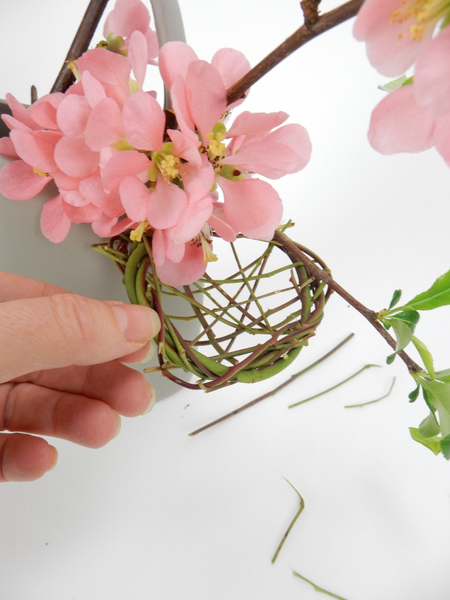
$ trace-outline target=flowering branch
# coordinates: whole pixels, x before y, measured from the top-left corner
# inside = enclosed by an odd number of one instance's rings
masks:
[[[337,283],[328,272],[320,268],[303,253],[297,245],[284,234],[276,229],[273,240],[285,246],[287,251],[303,262],[308,271],[319,280],[323,281],[366,318],[391,347],[396,350],[396,342],[379,321],[377,313],[369,309],[362,304]],[[410,372],[420,372],[424,370],[403,351],[400,351],[398,355],[406,365]]]
[[[78,59],[84,52],[88,50],[89,44],[96,29],[102,15],[107,4],[108,0],[91,0],[81,22],[67,55],[63,65],[59,73],[51,90],[51,93],[56,92],[65,92],[75,81],[73,74],[68,68],[68,64],[72,61]]]
[[[227,104],[229,105],[243,97],[245,93],[249,88],[289,55],[314,38],[328,30],[355,16],[363,3],[363,0],[351,0],[341,6],[318,17],[314,24],[310,21],[301,27],[245,75],[227,90]]]

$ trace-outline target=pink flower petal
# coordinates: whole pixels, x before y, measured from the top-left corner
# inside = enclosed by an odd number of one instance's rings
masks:
[[[431,37],[434,29],[434,24],[425,27],[424,34],[420,42],[411,38],[411,27],[414,23],[413,18],[404,18],[401,22],[390,22],[395,10],[399,9],[404,11],[405,7],[400,0],[366,0],[360,10],[354,26],[354,34],[356,38],[367,42],[367,54],[370,62],[379,72],[389,77],[397,77],[403,74],[416,60],[418,56]],[[413,15],[414,9],[409,12]]]
[[[65,204],[75,207],[79,208],[80,207],[84,207],[91,203],[89,201],[79,190],[72,190],[68,191],[61,191],[60,195],[64,201]]]
[[[33,133],[27,132],[16,129],[10,132],[10,137],[13,143],[17,153],[23,160],[37,169],[45,173],[52,173],[56,168],[56,164],[54,158],[54,147],[52,143],[48,143]]]
[[[147,64],[157,64],[157,62],[151,59],[157,58],[159,51],[159,47],[158,40],[156,32],[149,28],[144,34],[146,38],[147,44]]]
[[[6,164],[0,171],[0,193],[7,198],[20,201],[29,200],[39,194],[42,190],[52,179],[49,177],[38,175],[30,165],[21,160],[17,160]]]
[[[126,212],[122,205],[119,193],[115,190],[109,193],[104,192],[101,178],[98,175],[82,180],[79,185],[80,192],[87,198],[89,202],[101,209],[103,213],[110,218],[117,218],[121,216]]]
[[[419,106],[415,99],[413,85],[407,85],[388,94],[376,107],[372,113],[368,135],[370,143],[374,149],[383,154],[390,154],[400,152],[417,152],[425,150],[433,146],[433,130],[435,121],[432,116]]]
[[[1,115],[1,117],[4,122],[10,130],[18,129],[18,130],[30,132],[30,133],[37,130],[36,129],[32,129],[17,119],[7,114],[5,114]]]
[[[14,159],[18,159],[20,158],[15,150],[14,145],[12,141],[9,137],[2,137],[0,140],[0,155],[10,158]]]
[[[152,164],[146,155],[135,151],[123,151],[113,155],[105,165],[102,171],[102,178],[104,190],[108,192],[118,187],[123,178],[129,175],[136,175],[148,170]]]
[[[51,93],[39,99],[29,107],[28,111],[32,118],[43,128],[56,130],[59,129],[56,117],[56,112],[59,105],[65,97],[63,93]]]
[[[158,229],[154,231],[152,239],[152,249],[154,262],[157,268],[165,262],[167,241],[166,235],[164,231]]]
[[[219,72],[221,76],[226,89],[230,87],[245,75],[251,69],[251,65],[243,53],[237,50],[229,48],[224,48],[217,51],[212,58],[211,63]]]
[[[106,97],[106,93],[101,83],[91,75],[89,71],[85,70],[82,74],[81,84],[84,92],[85,97],[92,109],[102,100]],[[73,89],[73,85],[72,88],[68,89]]]
[[[113,98],[122,106],[130,94],[129,83],[131,68],[129,60],[123,56],[109,51],[103,48],[95,48],[82,55],[77,61],[77,65],[82,75],[85,71],[89,71],[91,75],[103,85],[106,95]]]
[[[213,209],[212,197],[208,196],[193,204],[189,203],[175,226],[167,230],[168,238],[175,244],[183,244],[189,241],[199,234],[203,226],[211,216]],[[171,260],[174,260],[172,256]]]
[[[63,207],[63,203],[61,198],[59,195],[45,202],[42,210],[40,222],[42,233],[51,241],[55,243],[60,243],[67,237],[72,223],[65,213]]]
[[[142,91],[137,91],[129,97],[123,108],[123,121],[128,141],[133,146],[139,149],[157,151],[162,149],[165,124],[165,115],[158,103],[153,97]]]
[[[191,63],[188,67],[185,81],[186,83],[186,96],[192,118],[200,133],[205,144],[207,134],[212,131],[215,124],[221,117],[225,110],[227,105],[226,96],[226,88],[219,73],[215,67],[204,61],[199,60]]]
[[[448,165],[450,166],[450,113],[437,118],[435,125],[434,134],[434,139],[436,147],[438,151],[442,156]]]
[[[150,197],[147,212],[147,218],[151,226],[157,229],[166,229],[173,226],[177,223],[187,204],[187,200],[186,193],[176,185],[166,183],[162,175],[159,174],[155,191],[150,193]]]
[[[55,148],[55,152],[54,156],[56,163],[61,170],[71,177],[88,177],[97,171],[99,163],[99,153],[93,151],[85,144],[84,140],[64,136],[57,144]]]
[[[199,60],[193,49],[185,43],[177,41],[173,41],[163,45],[159,52],[158,60],[160,72],[166,87],[170,92],[173,82],[178,74],[185,80],[188,66],[194,61]]]
[[[215,202],[213,212],[208,221],[209,225],[214,229],[215,233],[223,239],[228,242],[234,242],[236,239],[236,233],[232,227],[228,224],[224,211],[224,207],[223,203]]]
[[[60,104],[56,113],[57,124],[63,133],[68,136],[76,138],[83,139],[86,126],[91,109],[85,97],[75,94],[66,96]]]
[[[156,267],[157,274],[159,278],[164,284],[172,286],[178,286],[187,285],[196,281],[204,275],[207,265],[203,261],[203,250],[201,246],[186,244],[183,258],[180,262],[175,263],[166,258],[165,262],[161,265]]]
[[[140,222],[146,220],[150,194],[148,187],[136,177],[132,175],[128,175],[120,183],[119,191],[122,204],[128,217],[135,221]]]
[[[238,116],[233,123],[233,124],[226,134],[227,138],[243,135],[250,136],[258,136],[262,137],[283,123],[287,119],[289,115],[282,111],[275,113],[253,113],[246,111]]]
[[[65,213],[70,220],[71,221],[78,224],[83,223],[90,223],[100,217],[102,213],[100,209],[92,204],[89,203],[83,206],[76,206],[66,203],[63,198],[63,208]]]
[[[140,89],[142,89],[146,72],[148,57],[147,41],[144,35],[141,31],[135,30],[131,35],[128,45],[128,57],[135,77]]]
[[[90,149],[99,152],[103,147],[108,146],[125,139],[126,135],[122,121],[121,109],[113,98],[104,98],[91,110],[85,129],[85,142]]]
[[[183,259],[185,252],[186,244],[184,243],[177,244],[172,242],[170,238],[167,238],[166,258],[169,262],[178,263]]]
[[[195,140],[191,137],[180,131],[176,130],[168,130],[167,133],[174,145],[173,154],[199,167],[200,167],[202,163],[201,156],[199,152],[200,142],[198,138],[195,134]]]
[[[150,20],[149,12],[145,5],[139,0],[117,0],[113,9],[109,14],[105,22],[103,32],[105,39],[111,32],[114,36],[129,37],[133,31],[138,30],[144,33],[149,26]]]
[[[12,111],[13,117],[28,127],[33,130],[40,129],[40,124],[36,123],[29,112],[13,95],[8,93],[5,97],[8,104]]]
[[[207,159],[205,155],[201,155],[202,160],[200,169],[196,164],[188,163],[182,164],[179,170],[185,191],[188,196],[190,203],[194,203],[204,198],[210,191],[214,183],[215,172],[212,166]]]
[[[80,182],[82,181],[82,178],[76,178],[70,177],[66,174],[58,169],[53,174],[53,176],[55,183],[60,190],[67,191],[78,190],[80,186]]]
[[[271,141],[267,135],[265,138],[242,146],[238,153],[229,156],[222,160],[222,164],[228,164],[233,165],[239,169],[259,174],[272,179],[277,179],[289,173],[293,173],[297,172],[303,168],[309,158],[310,153],[307,153],[303,161],[299,156],[292,148],[287,145]]]
[[[415,68],[414,83],[415,96],[418,104],[436,117],[450,112],[450,65],[448,59],[450,52],[450,30],[447,26],[440,34],[430,42],[420,55]]]
[[[235,231],[240,232],[247,237],[268,240],[272,239],[274,231],[278,226],[281,220],[283,211],[282,203],[278,194],[271,185],[266,182],[256,179],[248,179],[237,181],[229,181],[219,176],[219,184],[223,191],[225,200],[224,205],[224,213],[226,220]]]
[[[179,128],[185,136],[191,139],[193,144],[197,144],[199,141],[197,134],[195,132],[195,126],[190,113],[186,93],[186,88],[185,83],[181,76],[177,76],[174,81],[170,93],[174,112],[175,112]]]
[[[127,230],[136,228],[138,224],[127,218],[118,221],[117,218],[110,218],[103,214],[99,218],[92,222],[92,230],[100,237],[113,237]]]

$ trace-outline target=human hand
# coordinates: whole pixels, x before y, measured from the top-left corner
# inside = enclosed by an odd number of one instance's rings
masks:
[[[158,316],[152,309],[116,302],[103,302],[70,294],[54,286],[9,274],[0,272],[0,431],[21,432],[9,434],[0,433],[0,481],[31,481],[39,478],[56,465],[57,451],[43,439],[30,434],[52,436],[93,448],[101,447],[116,436],[120,428],[120,415],[131,417],[146,413],[152,408],[156,399],[155,391],[142,374],[121,362],[139,362],[149,354],[149,341],[158,333],[160,326]]]

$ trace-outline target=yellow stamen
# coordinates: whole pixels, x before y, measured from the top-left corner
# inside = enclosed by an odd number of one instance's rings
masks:
[[[49,173],[41,171],[36,168],[33,168],[33,171],[37,174],[44,177],[51,177],[51,175]]]
[[[450,4],[449,0],[400,0],[401,6],[393,11],[390,18],[391,24],[401,25],[407,21],[411,21],[408,28],[411,39],[415,41],[420,41],[424,36],[427,29],[433,29],[440,19],[450,14]],[[398,34],[398,40],[403,39],[403,34]]]
[[[144,233],[149,226],[149,221],[145,220],[138,225],[138,227],[130,232],[130,240],[133,241],[141,242]]]
[[[82,76],[77,66],[76,61],[70,61],[67,66],[72,72],[74,76],[77,81],[81,80]]]

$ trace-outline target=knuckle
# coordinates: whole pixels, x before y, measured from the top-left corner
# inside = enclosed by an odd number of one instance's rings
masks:
[[[62,339],[63,347],[68,351],[76,355],[80,346],[84,347],[93,343],[97,337],[98,333],[98,317],[92,307],[92,302],[87,299],[80,296],[75,296],[71,294],[59,294],[50,297],[50,301],[53,319],[56,327]]]

